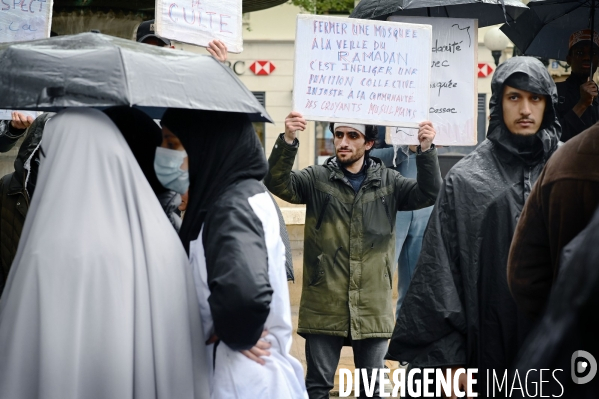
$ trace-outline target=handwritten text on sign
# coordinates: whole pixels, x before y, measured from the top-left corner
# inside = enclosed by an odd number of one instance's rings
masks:
[[[52,0],[1,0],[0,5],[0,42],[11,42],[33,40],[50,37],[50,29],[52,10]]]
[[[437,133],[434,143],[441,145],[476,145],[477,107],[477,67],[478,29],[477,20],[467,19],[412,17],[391,16],[389,20],[405,23],[427,23],[432,25],[433,32],[432,53],[432,59],[429,65],[431,71],[429,117],[435,127]],[[395,144],[417,144],[417,136],[413,130],[397,128],[393,130],[391,137]]]
[[[310,15],[298,15],[297,26],[294,85],[294,110],[301,112],[306,119],[313,120],[362,123],[392,126],[416,126],[428,117],[429,89],[431,54],[430,50],[432,33],[430,26]]]
[[[239,54],[243,49],[242,32],[242,0],[156,0],[156,33],[166,38],[207,47],[209,42],[215,39],[219,39],[227,45],[228,51]]]

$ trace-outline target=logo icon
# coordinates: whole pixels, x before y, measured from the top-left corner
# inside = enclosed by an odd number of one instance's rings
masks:
[[[571,376],[574,383],[579,384],[585,384],[591,381],[595,376],[597,372],[597,363],[595,358],[588,352],[582,350],[578,350],[573,353],[571,359]]]
[[[255,61],[255,62],[251,64],[249,68],[254,74],[259,75],[269,75],[275,70],[275,66],[272,62],[268,61]]]

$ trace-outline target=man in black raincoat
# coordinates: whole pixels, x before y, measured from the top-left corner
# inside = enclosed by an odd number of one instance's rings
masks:
[[[420,259],[396,323],[387,358],[410,363],[413,368],[431,367],[448,368],[478,368],[478,397],[486,397],[486,369],[496,369],[501,376],[513,361],[522,342],[530,327],[530,322],[519,313],[508,289],[506,276],[507,260],[511,241],[522,207],[545,163],[557,147],[561,130],[556,115],[557,90],[553,81],[542,63],[532,57],[515,57],[500,65],[492,78],[491,117],[486,140],[450,170],[440,191],[424,237]]]

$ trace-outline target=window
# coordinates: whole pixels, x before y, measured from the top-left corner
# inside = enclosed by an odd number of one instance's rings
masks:
[[[253,122],[253,126],[255,131],[258,136],[263,148],[265,147],[265,122]],[[253,94],[263,107],[265,107],[265,92],[252,92]]]
[[[317,121],[315,124],[315,164],[321,165],[330,157],[335,155],[335,150],[333,140],[333,135],[329,128],[329,123],[325,122]]]

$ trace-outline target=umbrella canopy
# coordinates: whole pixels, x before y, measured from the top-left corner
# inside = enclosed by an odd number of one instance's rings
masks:
[[[571,34],[582,29],[591,28],[590,20],[593,8],[599,8],[599,0],[531,0],[528,5],[530,9],[519,17],[513,24],[501,26],[501,29],[508,37],[525,55],[536,56],[550,59],[565,60],[568,53],[568,42]],[[595,31],[599,31],[599,18],[595,18],[594,25]]]
[[[513,21],[528,8],[519,0],[362,0],[354,10],[350,16],[354,18],[386,20],[391,15],[459,18],[478,19],[478,26],[481,27]]]
[[[150,12],[154,13],[155,4],[155,0],[130,0],[126,1],[120,0],[94,0],[90,1],[74,0],[54,0],[54,9],[67,9],[90,8],[110,10],[118,11],[119,10],[128,10],[142,12]],[[288,0],[243,0],[242,5],[244,13],[267,9],[284,3]]]
[[[80,34],[0,46],[0,68],[3,72],[0,77],[0,109],[9,109],[55,111],[68,107],[107,107],[121,105],[141,107],[154,118],[160,117],[166,108],[178,108],[247,113],[253,121],[273,121],[258,101],[229,68],[217,61],[212,57],[137,43],[132,41],[95,33]]]

